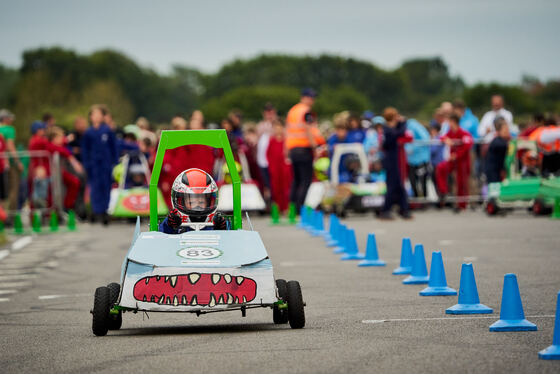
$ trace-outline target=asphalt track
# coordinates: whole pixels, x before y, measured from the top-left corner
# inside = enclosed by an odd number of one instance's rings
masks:
[[[117,280],[122,260],[132,237],[133,225],[114,224],[109,227],[82,225],[79,232],[34,237],[32,243],[0,260],[0,373],[29,372],[129,372],[250,373],[254,372],[307,373],[389,372],[396,373],[502,372],[515,373],[560,373],[560,361],[542,361],[537,358],[537,352],[551,344],[557,293],[560,289],[560,222],[519,212],[503,217],[489,218],[480,212],[453,213],[431,211],[417,213],[414,221],[382,222],[366,216],[348,218],[344,222],[356,230],[361,250],[365,247],[366,233],[375,232],[381,257],[389,264],[384,268],[358,268],[355,262],[343,262],[324,245],[324,241],[293,227],[270,227],[266,219],[253,219],[254,228],[260,232],[274,264],[276,278],[300,280],[306,302],[306,328],[292,331],[287,325],[272,324],[272,312],[268,309],[250,310],[243,319],[238,311],[199,316],[187,314],[125,314],[122,329],[102,337],[92,335],[90,310],[95,287]],[[445,316],[444,309],[456,303],[457,297],[422,297],[417,294],[424,286],[402,285],[402,277],[390,275],[399,260],[402,236],[411,236],[413,243],[424,243],[428,266],[431,250],[442,250],[449,285],[458,289],[460,266],[463,261],[473,262],[481,302],[495,309],[491,316]],[[490,333],[487,328],[498,318],[504,273],[517,273],[526,316],[539,327],[538,332]]]

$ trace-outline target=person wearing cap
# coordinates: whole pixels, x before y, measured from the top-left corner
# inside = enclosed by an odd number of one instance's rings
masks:
[[[313,89],[306,88],[301,91],[300,102],[293,106],[289,111],[286,118],[286,126],[285,147],[291,163],[293,171],[293,179],[290,191],[290,202],[295,203],[298,213],[304,203],[306,195],[312,180],[313,172],[313,166],[314,150],[316,146],[324,144],[325,141],[316,124],[316,116],[311,110],[317,94]]]
[[[0,109],[0,134],[4,137],[6,144],[6,150],[10,157],[10,166],[7,172],[8,176],[7,197],[8,203],[7,207],[9,210],[13,210],[17,209],[17,204],[18,200],[20,175],[24,168],[22,163],[19,158],[15,146],[15,140],[16,134],[15,129],[12,124],[16,116],[7,109]]]

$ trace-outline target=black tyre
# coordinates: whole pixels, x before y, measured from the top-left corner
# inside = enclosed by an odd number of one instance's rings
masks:
[[[93,310],[92,312],[93,316],[92,329],[93,333],[97,336],[102,336],[106,335],[109,329],[110,319],[109,313],[111,306],[111,298],[110,289],[107,287],[98,287],[95,292]]]
[[[109,330],[117,330],[121,328],[122,324],[122,311],[119,310],[118,314],[110,314],[109,323]],[[110,306],[111,308],[117,303],[120,291],[120,284],[112,282],[107,287],[110,291],[111,299]]]
[[[273,320],[275,324],[283,324],[288,323],[288,311],[285,309],[281,310],[275,305],[273,309]],[[283,279],[277,279],[276,284],[278,291],[278,295],[281,300],[286,302],[287,288],[287,282]]]
[[[498,214],[499,208],[495,199],[491,199],[487,202],[486,207],[486,213],[491,216]]]
[[[553,211],[553,210],[546,206],[545,201],[539,198],[535,200],[533,204],[532,209],[534,215],[539,216],[549,214]]]
[[[288,281],[287,284],[287,290],[286,297],[288,305],[288,317],[291,328],[296,329],[303,328],[305,325],[305,321],[304,304],[300,287],[299,282],[295,281]]]

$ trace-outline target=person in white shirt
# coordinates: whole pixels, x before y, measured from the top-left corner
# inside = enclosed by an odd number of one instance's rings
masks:
[[[269,141],[272,131],[272,122],[276,120],[278,117],[276,109],[271,103],[267,103],[263,110],[263,120],[257,124],[257,134],[258,138],[256,160],[262,175],[265,187],[264,194],[266,199],[268,200],[270,193],[270,183],[269,166],[267,156]]]
[[[478,135],[482,138],[484,143],[490,143],[495,135],[495,131],[494,122],[497,117],[500,117],[504,119],[508,125],[511,134],[515,136],[518,132],[517,126],[513,125],[513,118],[512,113],[504,108],[504,98],[500,95],[492,95],[491,102],[492,110],[485,113],[480,122],[478,128]]]

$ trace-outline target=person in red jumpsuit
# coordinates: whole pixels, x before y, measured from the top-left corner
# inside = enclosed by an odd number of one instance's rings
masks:
[[[285,153],[284,134],[285,130],[281,121],[277,119],[272,121],[272,132],[267,151],[267,156],[269,167],[272,200],[278,205],[280,212],[285,212],[288,208],[290,200],[289,197],[292,180],[292,166],[286,162],[287,156]]]
[[[455,169],[456,173],[457,196],[460,198],[468,195],[468,180],[470,173],[470,161],[469,152],[473,144],[473,139],[470,133],[460,128],[459,124],[460,118],[456,115],[451,115],[449,119],[450,130],[441,139],[450,149],[450,155],[449,159],[438,164],[436,171],[436,181],[438,189],[441,195],[440,198],[442,202],[449,191],[448,184],[448,177]],[[460,209],[466,209],[466,201],[460,200],[457,206]]]
[[[32,126],[33,133],[28,146],[29,151],[47,151],[52,155],[57,153],[63,158],[67,159],[77,173],[83,173],[83,168],[81,164],[64,146],[64,134],[63,130],[57,127],[50,127],[46,138],[44,134],[44,127],[36,126]],[[62,182],[66,190],[64,197],[64,209],[68,210],[73,208],[75,202],[80,189],[80,180],[68,171],[61,169]],[[31,158],[29,173],[30,178],[35,177],[35,169],[42,167],[45,169],[47,177],[51,175],[50,165],[48,157]],[[49,201],[53,198],[50,195]]]

